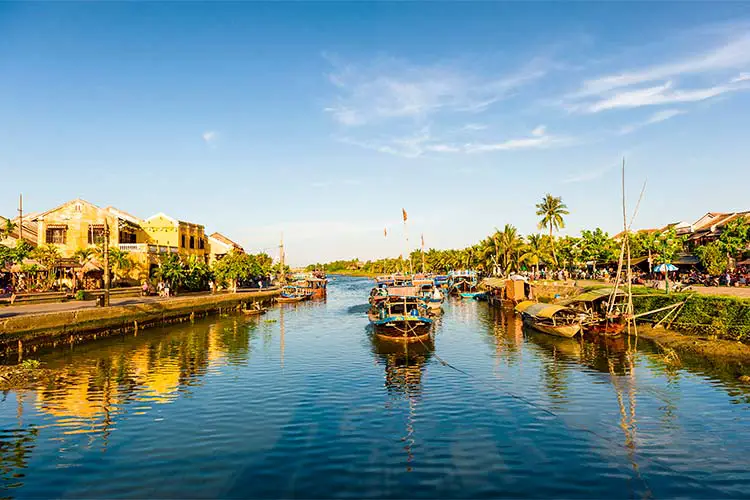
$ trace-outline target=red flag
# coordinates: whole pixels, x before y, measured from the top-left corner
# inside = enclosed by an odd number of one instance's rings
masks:
[[[403,221],[406,222],[407,220],[407,213],[405,209],[403,207],[402,209]]]
[[[384,237],[387,237],[387,228],[384,228]]]

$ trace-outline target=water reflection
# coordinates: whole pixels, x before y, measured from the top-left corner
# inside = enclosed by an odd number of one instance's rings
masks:
[[[389,395],[394,399],[404,399],[408,404],[408,410],[405,425],[405,430],[402,439],[406,455],[407,471],[411,471],[414,458],[413,450],[415,443],[415,422],[422,391],[423,376],[425,371],[425,366],[434,350],[434,339],[431,335],[428,340],[415,343],[409,343],[382,339],[375,334],[371,334],[372,349],[375,355],[385,365],[385,387]]]

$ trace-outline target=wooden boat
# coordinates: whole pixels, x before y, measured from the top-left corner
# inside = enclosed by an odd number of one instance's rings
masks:
[[[442,309],[442,305],[444,301],[444,296],[434,284],[429,283],[420,285],[417,291],[416,295],[422,299],[427,307],[429,312],[434,313],[438,312]]]
[[[413,296],[394,297],[390,296],[376,307],[372,307],[368,314],[369,319],[375,330],[375,334],[383,338],[411,342],[417,342],[429,337],[433,320],[427,317],[426,307],[419,297]]]
[[[296,286],[289,285],[282,288],[281,294],[276,300],[280,303],[291,303],[300,302],[306,300],[310,297],[305,291]]]
[[[371,306],[376,306],[383,301],[387,300],[388,296],[388,291],[387,287],[383,286],[376,286],[371,290],[370,295],[368,301]]]
[[[323,278],[319,278],[311,275],[302,277],[292,284],[305,292],[304,293],[312,298],[325,298],[327,294],[327,284],[328,280]]]
[[[245,315],[252,316],[256,316],[265,314],[267,311],[267,309],[260,309],[251,308],[247,309],[244,309],[243,312]]]
[[[575,310],[561,305],[540,303],[529,301],[525,301],[518,304],[515,309],[522,317],[525,324],[539,331],[552,335],[569,338],[574,336],[581,331],[582,316]]]
[[[436,287],[441,288],[449,288],[449,277],[446,275],[437,275],[433,277],[433,281]]]
[[[379,285],[384,285],[388,286],[394,284],[394,279],[392,275],[385,275],[381,276],[377,276],[375,279],[376,284]]]
[[[449,272],[449,294],[459,296],[463,298],[474,298],[484,293],[477,289],[479,284],[477,273],[474,271],[462,271]]]
[[[620,335],[625,327],[625,317],[621,312],[624,308],[622,303],[625,293],[619,289],[615,298],[615,307],[613,311],[607,312],[608,303],[614,292],[614,288],[604,288],[591,290],[561,302],[561,304],[576,310],[585,316],[582,322],[582,328],[585,333],[601,334],[611,336]]]

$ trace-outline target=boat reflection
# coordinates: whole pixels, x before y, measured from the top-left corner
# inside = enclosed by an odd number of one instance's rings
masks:
[[[413,449],[415,442],[415,430],[414,425],[420,400],[422,388],[422,382],[425,371],[425,366],[434,351],[434,340],[432,336],[422,342],[412,343],[400,341],[385,340],[371,333],[372,350],[378,360],[385,364],[385,388],[391,397],[398,400],[405,400],[408,404],[408,411],[405,424],[405,434],[401,437],[407,455],[406,460],[406,470],[411,472],[414,458]]]

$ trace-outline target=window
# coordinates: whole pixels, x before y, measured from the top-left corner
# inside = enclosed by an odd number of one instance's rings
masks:
[[[186,244],[185,246],[186,238],[184,234],[181,237],[181,247],[184,248],[185,248]]]
[[[105,237],[105,228],[103,224],[89,224],[88,239],[88,244],[100,244],[104,243]]]
[[[205,243],[203,238],[200,238],[199,241],[199,249],[204,249],[205,247]]]
[[[195,240],[194,236],[190,236],[189,245],[191,249],[194,249],[195,247]]]
[[[136,234],[131,232],[120,232],[120,237],[119,235],[120,243],[122,243],[133,244],[137,242],[136,239]]]
[[[67,226],[48,226],[46,230],[46,243],[51,244],[65,244],[66,240],[66,236]]]

